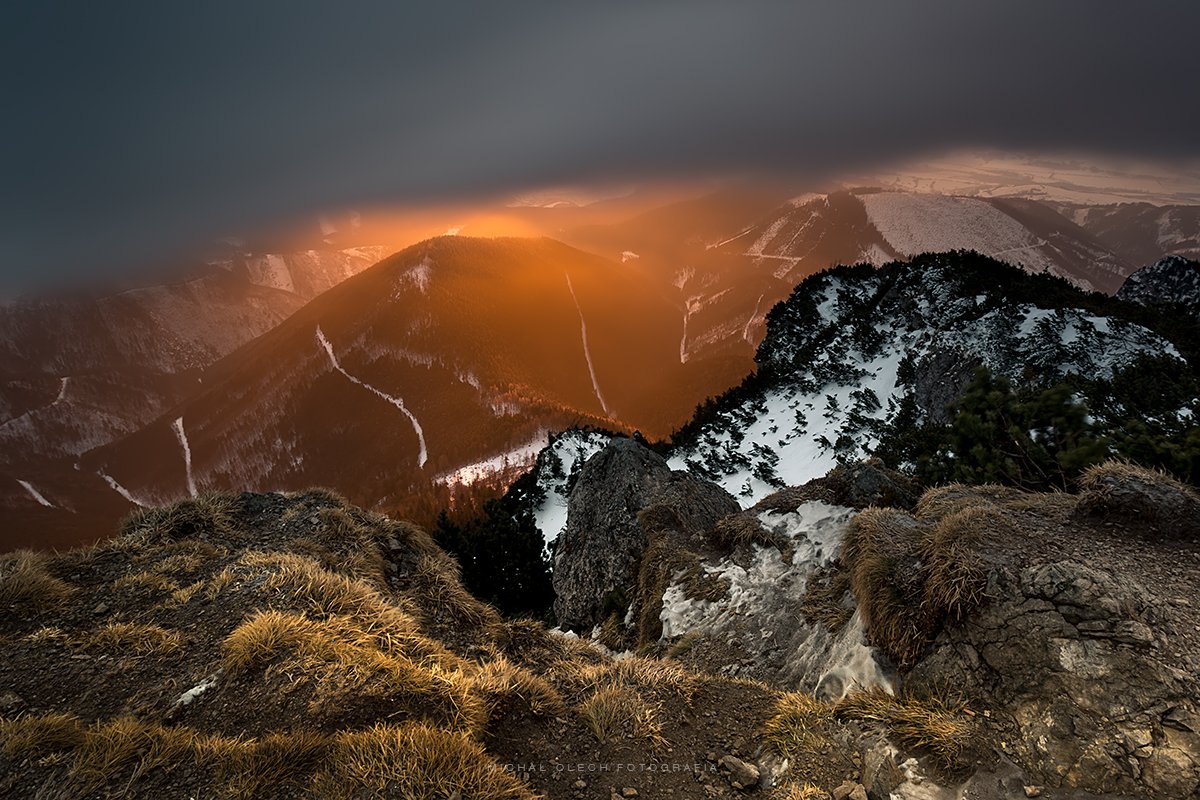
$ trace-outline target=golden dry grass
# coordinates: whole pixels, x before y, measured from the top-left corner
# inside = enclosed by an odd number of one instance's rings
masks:
[[[424,658],[413,660],[405,646],[418,637],[391,638],[362,627],[353,617],[339,616],[317,621],[299,614],[262,610],[239,625],[223,643],[223,667],[233,675],[281,661],[297,664],[300,674],[316,684],[320,701],[333,709],[350,696],[370,696],[405,701],[453,729],[475,730],[487,716],[483,699],[472,691],[472,679],[449,652],[440,661]],[[440,647],[431,642],[423,642],[420,650],[429,651]]]
[[[782,695],[777,702],[772,716],[765,725],[766,740],[778,753],[788,758],[792,758],[801,753],[817,753],[829,742],[825,727],[833,717],[833,706],[803,692],[790,692]]]
[[[67,713],[52,712],[41,716],[27,716],[14,720],[0,719],[0,752],[9,758],[28,757],[36,758],[54,753],[72,750],[81,744],[86,732],[76,717]]]
[[[205,586],[205,582],[201,580],[193,583],[185,587],[180,588],[172,592],[170,600],[174,605],[183,605],[189,602]]]
[[[976,733],[976,725],[965,711],[967,703],[939,698],[918,698],[910,696],[895,696],[879,689],[851,693],[834,705],[834,712],[839,718],[860,720],[884,724],[907,745],[927,750],[943,767],[954,767],[971,743]]]
[[[233,538],[237,533],[233,517],[239,501],[235,496],[219,493],[205,493],[196,498],[185,499],[165,507],[144,509],[135,512],[124,522],[116,547],[127,550],[139,550],[144,544],[202,536],[213,536],[223,538]]]
[[[407,800],[444,800],[451,797],[474,798],[481,800],[533,800],[533,794],[516,776],[500,768],[477,743],[463,735],[421,725],[394,726],[377,725],[367,730],[337,733],[331,754],[310,784],[313,795],[333,800],[354,800],[361,797],[401,797]]]
[[[449,556],[443,553],[436,556],[423,556],[418,561],[412,577],[414,600],[420,608],[432,610],[434,618],[443,621],[457,623],[475,627],[496,624],[500,618],[494,609],[473,597],[461,584],[457,563]]]
[[[656,746],[665,743],[662,734],[663,727],[660,717],[663,712],[661,704],[648,699],[631,686],[623,685],[614,685],[601,688],[592,693],[579,707],[579,713],[599,742],[603,743],[622,738],[646,739]]]
[[[81,636],[78,641],[84,648],[98,650],[115,654],[124,654],[133,653],[138,655],[159,654],[170,652],[180,647],[184,641],[183,636],[179,631],[170,630],[154,624],[118,622],[110,622],[101,627]]]
[[[6,607],[33,613],[52,611],[64,606],[75,593],[75,588],[49,573],[47,569],[48,559],[45,554],[22,550],[0,557],[0,608]]]
[[[150,571],[141,571],[120,576],[114,580],[111,585],[115,591],[146,591],[162,593],[170,593],[176,591],[179,587],[177,582],[166,575]]]
[[[830,800],[831,795],[827,792],[814,784],[806,782],[799,784],[788,783],[779,787],[771,796],[772,800]]]

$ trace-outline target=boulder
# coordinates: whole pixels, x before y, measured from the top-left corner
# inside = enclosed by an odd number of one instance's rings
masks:
[[[556,596],[554,611],[562,627],[578,631],[589,630],[615,612],[624,613],[632,601],[642,556],[649,543],[647,526],[676,526],[688,532],[701,532],[713,526],[717,520],[740,509],[733,497],[716,485],[682,472],[673,472],[662,457],[635,440],[617,438],[585,463],[568,498],[568,521],[555,550],[552,580]],[[653,507],[655,511],[639,520],[639,512]]]
[[[1158,658],[1153,630],[1141,620],[1154,618],[1147,590],[1128,579],[1119,581],[1109,571],[1072,561],[1057,561],[1015,569],[995,568],[989,573],[986,594],[990,601],[961,624],[948,626],[907,676],[906,687],[919,693],[950,685],[993,711],[1008,752],[1043,784],[1095,793],[1113,792],[1162,798],[1189,797],[1200,782],[1200,734],[1186,723],[1196,717],[1195,678]]]

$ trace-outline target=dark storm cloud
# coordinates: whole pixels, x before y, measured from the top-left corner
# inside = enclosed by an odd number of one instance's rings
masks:
[[[452,197],[554,182],[751,169],[784,170],[848,169],[949,146],[980,145],[1029,149],[1072,147],[1164,158],[1197,156],[1200,116],[1194,59],[1200,4],[1088,2],[846,2],[424,3],[206,2],[197,3],[31,3],[6,10],[0,34],[4,76],[0,279],[9,287],[158,259],[181,248],[323,208],[377,201]]]

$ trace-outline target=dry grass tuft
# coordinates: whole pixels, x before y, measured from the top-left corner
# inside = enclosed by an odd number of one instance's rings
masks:
[[[560,715],[565,709],[563,698],[546,680],[500,657],[484,665],[473,678],[472,691],[484,699],[489,720],[503,716],[515,701],[537,716]]]
[[[362,797],[402,797],[406,800],[444,800],[451,797],[476,798],[483,800],[533,800],[533,794],[516,776],[504,770],[489,757],[479,745],[465,736],[420,725],[397,726],[377,725],[367,730],[338,733],[331,754],[311,783],[312,795],[333,800],[351,800]]]
[[[781,696],[776,705],[774,714],[766,723],[765,732],[768,743],[782,756],[792,758],[801,753],[816,753],[821,751],[829,741],[827,726],[833,717],[834,709],[832,705],[818,700],[811,695],[800,692],[790,692]]]
[[[149,571],[143,571],[120,576],[112,582],[111,587],[117,591],[146,591],[162,593],[171,593],[179,589],[177,582],[165,575]]]
[[[139,510],[131,515],[124,524],[121,531],[119,546],[125,549],[137,549],[146,543],[201,537],[233,538],[236,533],[233,516],[239,504],[239,499],[232,495],[217,493],[205,493],[196,498],[182,500],[169,506]]]
[[[919,699],[911,696],[893,696],[879,689],[853,692],[834,705],[834,714],[840,718],[882,723],[907,745],[927,750],[941,766],[949,768],[955,767],[975,737],[976,727],[969,715],[965,713],[966,703],[938,698]]]
[[[989,503],[970,505],[956,502],[943,507],[956,509],[936,521],[916,518],[900,510],[868,508],[855,517],[842,548],[841,557],[871,641],[903,669],[912,666],[947,620],[961,620],[983,601],[986,584],[986,567],[979,553],[979,544],[1003,531],[1004,518],[997,506]]]
[[[965,508],[943,517],[921,542],[919,553],[925,563],[926,574],[924,603],[928,612],[934,617],[961,620],[983,601],[986,582],[986,571],[976,549],[987,533],[1003,527],[1003,518],[996,510],[984,507]]]
[[[766,547],[775,547],[782,553],[790,554],[791,550],[787,538],[765,528],[757,517],[750,513],[741,513],[727,516],[718,521],[707,537],[717,546],[726,550],[732,550],[738,547],[756,544]]]
[[[453,729],[472,730],[478,728],[487,715],[483,699],[472,693],[472,679],[453,655],[443,650],[440,659],[422,657],[425,653],[437,651],[440,646],[418,637],[398,636],[372,631],[351,617],[339,616],[317,621],[295,613],[261,611],[239,625],[223,643],[225,670],[235,675],[254,668],[263,668],[281,660],[296,664],[304,677],[315,683],[321,704],[335,711],[350,698],[360,702],[369,696],[405,703]],[[408,645],[418,645],[416,654],[410,654]]]
[[[922,496],[913,512],[916,517],[922,519],[933,519],[943,517],[972,508],[1002,506],[1021,501],[1030,497],[1028,493],[1014,487],[992,484],[968,485],[954,483],[928,490]]]
[[[312,774],[319,769],[333,747],[333,742],[329,736],[311,730],[297,730],[284,733],[272,733],[260,739],[247,742],[237,742],[228,759],[220,768],[229,777],[223,791],[231,798],[250,798],[287,788],[303,788],[309,781]]]
[[[854,605],[846,602],[851,589],[851,584],[849,572],[834,565],[830,565],[819,569],[808,579],[800,610],[809,621],[823,626],[831,632],[838,632],[849,622],[854,612]]]
[[[201,580],[184,587],[178,589],[172,593],[170,600],[175,605],[183,605],[191,601],[196,594],[204,587],[205,582]]]
[[[831,794],[811,783],[806,782],[801,784],[785,784],[771,795],[772,800],[831,800]]]
[[[86,732],[76,716],[55,712],[39,716],[28,716],[13,720],[0,720],[0,753],[10,758],[38,758],[55,753],[73,750],[83,742]]]
[[[1080,494],[1077,506],[1079,512],[1085,514],[1104,514],[1164,526],[1188,536],[1200,531],[1200,498],[1195,489],[1185,485],[1165,472],[1144,468],[1127,462],[1111,460],[1089,468],[1079,479]]]
[[[579,713],[599,742],[603,743],[622,738],[648,739],[653,745],[666,744],[662,734],[663,726],[659,719],[662,709],[662,705],[648,700],[632,687],[627,685],[613,685],[598,689],[580,705]]]
[[[74,588],[51,574],[46,570],[48,559],[45,554],[22,550],[3,556],[0,560],[0,608],[7,607],[27,613],[34,613],[55,610],[64,606],[75,592]]]
[[[423,556],[418,560],[412,577],[416,604],[423,609],[431,609],[436,619],[475,627],[497,624],[500,619],[498,613],[491,607],[479,601],[462,586],[457,563],[448,555],[442,553],[436,556]]]
[[[182,633],[151,624],[118,622],[110,622],[83,637],[80,642],[86,649],[94,649],[112,653],[126,653],[130,651],[139,655],[167,653],[177,649],[184,643]]]

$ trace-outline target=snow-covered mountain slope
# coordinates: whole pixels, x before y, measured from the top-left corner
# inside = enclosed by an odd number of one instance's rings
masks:
[[[1200,205],[1152,205],[1148,203],[1123,203],[1125,204],[1096,206],[1062,205],[1059,210],[1127,261],[1134,264],[1150,264],[1165,255],[1181,255],[1193,258],[1200,257]]]
[[[1044,300],[1029,282],[993,260],[962,254],[944,254],[878,268],[843,268],[811,277],[771,316],[769,333],[758,351],[759,375],[742,400],[732,402],[687,432],[686,443],[673,453],[672,465],[712,478],[734,494],[752,501],[783,485],[796,485],[824,474],[840,460],[855,460],[870,454],[907,397],[915,401],[922,414],[938,414],[981,365],[1019,384],[1053,382],[1069,374],[1103,379],[1143,354],[1180,357],[1172,345],[1152,332],[1125,320],[1095,315],[1063,303],[1048,283]]]
[[[878,265],[895,258],[908,258],[919,253],[962,249],[973,250],[1034,273],[1048,273],[1062,277],[1082,288],[1113,292],[1132,268],[1087,232],[1046,204],[1026,200],[982,198],[923,193],[859,189],[797,198],[766,215],[742,235],[715,245],[724,250],[736,250],[757,263],[773,263],[776,276],[794,283],[821,268],[864,261]]]
[[[1200,261],[1187,259],[1181,256],[1169,256],[1130,275],[1117,293],[1117,297],[1146,307],[1181,306],[1200,313]]]
[[[758,371],[736,389],[698,409],[697,417],[677,435],[668,457],[671,466],[715,481],[747,505],[786,485],[798,485],[824,475],[840,462],[860,460],[873,452],[899,417],[939,420],[981,365],[1019,386],[1054,384],[1070,375],[1101,382],[1145,355],[1183,359],[1172,343],[1129,319],[1130,310],[1113,300],[1102,300],[1106,308],[1126,311],[1114,314],[1089,311],[1089,296],[1050,276],[1032,276],[990,258],[962,252],[920,256],[912,261],[838,268],[809,277],[768,316],[768,332],[758,350]],[[552,542],[563,522],[555,514],[565,508],[572,470],[555,467],[559,463],[575,466],[607,441],[604,434],[569,430],[540,455],[533,474],[535,513],[545,539]],[[1094,415],[1109,413],[1100,402],[1091,409]]]

